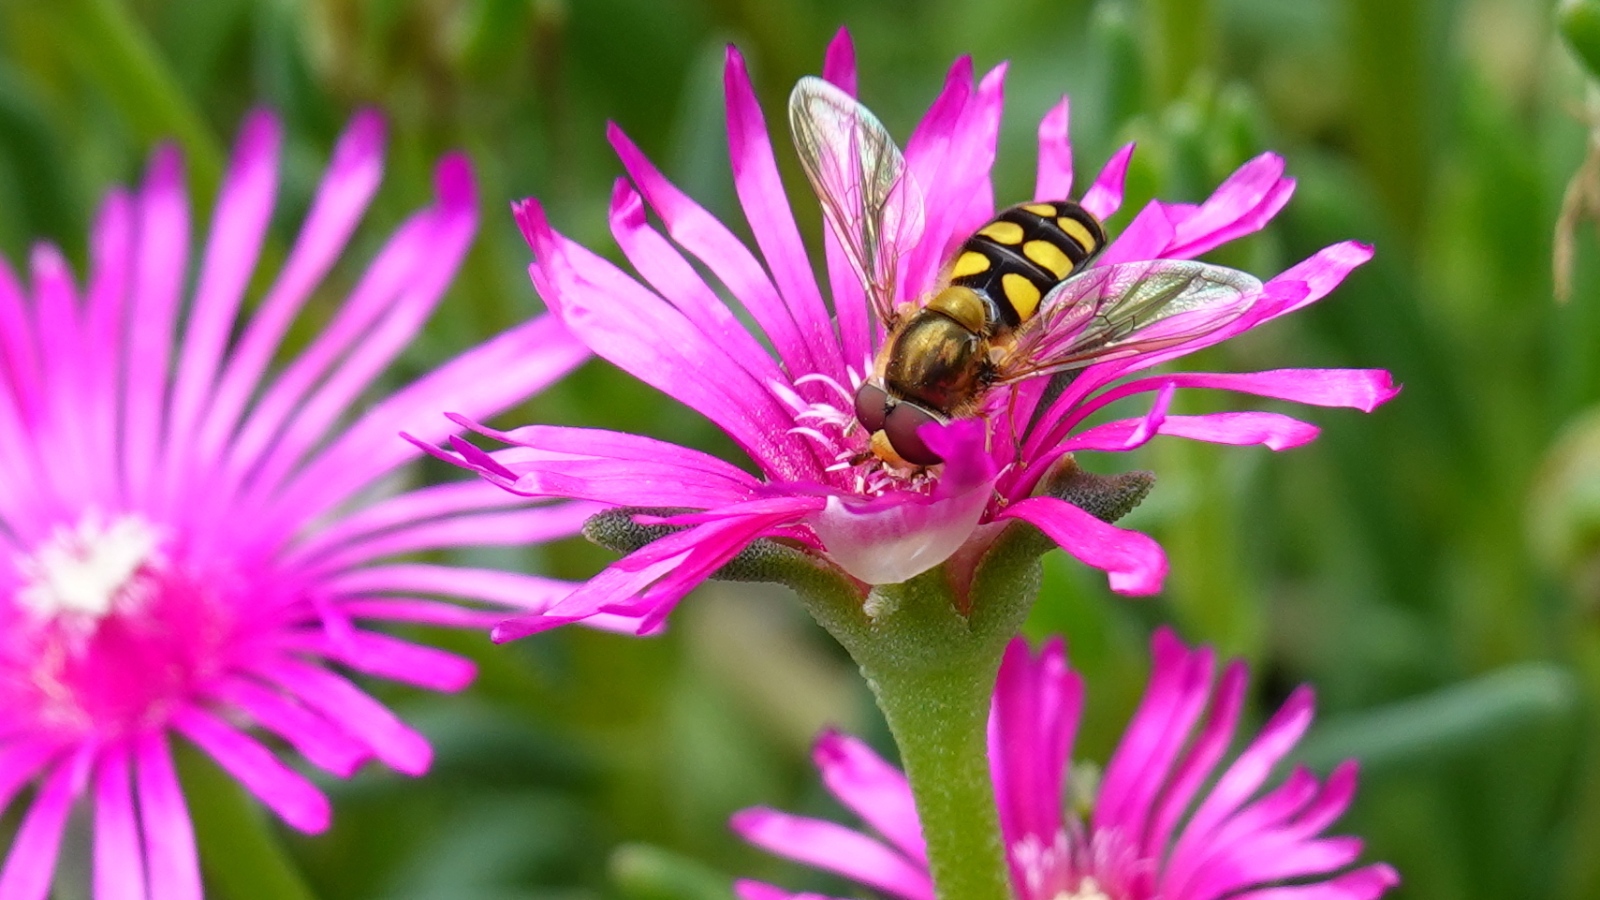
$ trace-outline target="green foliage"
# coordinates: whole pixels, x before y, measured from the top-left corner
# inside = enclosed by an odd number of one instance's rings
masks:
[[[842,23],[856,36],[863,98],[904,136],[955,56],[971,52],[981,69],[1011,59],[996,186],[1003,202],[1031,185],[1037,120],[1066,92],[1081,185],[1120,142],[1138,139],[1127,210],[1151,196],[1197,201],[1238,163],[1268,148],[1283,154],[1300,188],[1277,224],[1216,257],[1266,274],[1346,237],[1375,243],[1378,255],[1324,303],[1185,364],[1227,370],[1346,365],[1392,369],[1405,392],[1370,417],[1344,410],[1290,410],[1324,427],[1317,443],[1285,454],[1161,440],[1132,457],[1080,457],[1093,473],[1151,469],[1159,483],[1122,524],[1155,534],[1173,565],[1166,595],[1138,603],[1110,596],[1102,577],[1052,553],[1029,633],[1065,632],[1090,689],[1080,754],[1102,763],[1139,695],[1149,627],[1165,620],[1256,665],[1255,712],[1267,714],[1297,682],[1317,686],[1320,717],[1303,757],[1320,768],[1351,753],[1365,758],[1364,785],[1344,828],[1403,871],[1405,898],[1600,898],[1600,465],[1600,245],[1591,219],[1571,219],[1570,301],[1554,303],[1552,263],[1565,188],[1583,163],[1592,124],[1579,116],[1599,54],[1596,3],[1513,0],[1067,0],[815,0],[465,0],[411,4],[389,0],[8,0],[0,4],[0,252],[17,265],[34,239],[58,241],[81,267],[92,204],[109,185],[134,181],[154,140],[171,137],[184,148],[197,201],[209,202],[240,115],[265,103],[286,117],[286,176],[268,255],[281,258],[341,123],[358,106],[378,106],[392,123],[387,179],[359,243],[367,249],[428,193],[431,161],[453,146],[473,156],[484,211],[479,241],[441,311],[395,377],[406,378],[541,308],[523,273],[528,254],[504,203],[533,193],[565,232],[614,257],[604,213],[617,166],[603,139],[611,118],[711,210],[741,224],[726,169],[720,94],[722,45],[733,40],[748,55],[770,123],[796,77],[817,69],[826,41]],[[205,763],[184,764],[210,887],[220,897],[710,900],[734,873],[822,891],[844,888],[744,848],[724,829],[728,812],[759,803],[834,815],[805,758],[811,734],[830,721],[888,745],[851,663],[780,588],[719,582],[686,601],[665,637],[638,641],[570,629],[497,649],[476,633],[427,635],[479,660],[482,677],[464,698],[379,689],[438,745],[435,771],[420,781],[369,770],[334,791],[335,828],[319,839],[290,836]],[[717,429],[597,362],[505,419],[621,427],[739,458]],[[494,560],[576,579],[611,555],[577,541]],[[1234,396],[1188,395],[1174,412],[1242,408]],[[816,236],[815,205],[796,203],[803,230]],[[781,162],[794,197],[806,190],[790,158]],[[338,272],[345,286],[361,271],[359,255]]]

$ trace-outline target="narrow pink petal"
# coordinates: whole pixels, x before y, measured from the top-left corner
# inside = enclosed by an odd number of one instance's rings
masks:
[[[1263,412],[1227,412],[1192,416],[1166,416],[1151,433],[1147,430],[1148,419],[1121,420],[1105,423],[1074,435],[1060,446],[1062,453],[1082,449],[1111,451],[1120,451],[1143,445],[1141,439],[1161,434],[1215,443],[1240,446],[1260,444],[1278,452],[1300,446],[1315,439],[1321,431],[1317,426],[1282,414]]]
[[[1278,304],[1269,317],[1275,318],[1298,310],[1327,296],[1356,268],[1370,260],[1373,255],[1373,247],[1354,241],[1346,241],[1322,249],[1317,253],[1274,277],[1268,285],[1289,282],[1305,283],[1307,293],[1291,302]]]
[[[94,791],[93,900],[143,900],[146,896],[146,872],[132,790],[130,750],[118,745],[108,750],[101,759],[97,768]]]
[[[439,235],[432,210],[413,215],[396,230],[368,267],[347,299],[340,305],[332,320],[318,331],[310,346],[290,363],[255,404],[228,450],[232,468],[242,471],[255,463],[269,448],[288,418],[297,411],[317,382],[354,343],[366,341],[379,327],[379,322],[407,296],[407,289],[421,274]]]
[[[176,730],[192,741],[292,827],[307,833],[320,833],[329,826],[331,811],[327,799],[311,782],[279,761],[266,747],[206,711],[191,707],[176,714],[172,720]]]
[[[1052,497],[1042,496],[1026,498],[1007,507],[997,518],[1018,518],[1032,523],[1070,554],[1087,565],[1107,571],[1112,591],[1130,596],[1144,596],[1159,592],[1167,570],[1167,563],[1164,553],[1155,541],[1137,532],[1121,529],[1103,522],[1075,506]]]
[[[970,59],[962,59],[951,71],[955,92],[968,94],[957,120],[941,142],[927,130],[935,120],[932,110],[906,147],[907,161],[923,193],[925,222],[921,240],[901,264],[902,299],[919,298],[935,281],[943,264],[955,247],[993,215],[990,180],[1003,101],[1004,64],[987,73],[975,91],[971,91]],[[918,154],[919,138],[926,134],[937,139],[925,158]],[[929,168],[936,160],[938,168]]]
[[[43,244],[35,246],[31,255],[31,271],[35,299],[36,329],[44,374],[45,406],[41,420],[33,429],[32,439],[45,451],[39,457],[40,465],[32,477],[45,479],[50,497],[70,510],[79,508],[93,499],[85,493],[88,481],[80,473],[90,471],[101,463],[90,460],[83,430],[84,420],[79,414],[85,399],[82,334],[77,319],[77,289],[64,256],[56,248]]]
[[[1156,858],[1165,853],[1180,819],[1189,809],[1196,793],[1210,778],[1213,770],[1231,742],[1243,706],[1249,671],[1241,661],[1233,661],[1225,669],[1202,728],[1164,791],[1144,844],[1145,855]]]
[[[1094,830],[1137,836],[1143,835],[1156,791],[1168,781],[1173,762],[1202,712],[1208,698],[1215,657],[1208,647],[1189,651],[1169,628],[1162,626],[1152,635],[1152,672],[1144,697],[1108,762],[1092,815]]]
[[[500,512],[464,515],[422,522],[409,527],[391,530],[347,545],[318,562],[317,571],[351,567],[394,555],[460,547],[485,546],[521,546],[544,543],[578,535],[586,521],[606,507],[596,504],[579,502]]]
[[[1225,771],[1182,830],[1172,851],[1169,866],[1164,876],[1168,884],[1183,884],[1190,877],[1215,829],[1256,791],[1271,773],[1274,766],[1298,743],[1313,718],[1313,702],[1310,688],[1298,687],[1264,726],[1256,738]]]
[[[148,871],[150,896],[162,900],[201,900],[203,892],[193,829],[165,735],[159,731],[151,731],[136,739],[134,751],[137,796]]]
[[[270,111],[253,110],[241,126],[214,212],[173,385],[164,476],[168,485],[175,485],[186,467],[197,463],[187,451],[189,441],[201,417],[251,275],[257,263],[276,195],[278,162],[283,136],[282,126]]]
[[[914,862],[925,867],[927,863],[926,850],[914,801],[907,779],[901,771],[890,765],[859,739],[828,729],[818,740],[813,750],[813,759],[829,792]]]
[[[90,452],[100,460],[116,457],[120,423],[120,401],[125,322],[134,267],[134,213],[132,200],[124,191],[114,190],[106,197],[94,223],[90,239],[90,272],[85,296],[84,335],[87,345],[97,349],[79,362],[86,374],[87,386],[82,408],[75,412],[90,432]],[[116,466],[98,465],[84,475],[90,492],[97,497],[122,502],[123,489]]]
[[[927,872],[880,842],[835,823],[795,816],[766,808],[752,808],[736,813],[730,821],[730,827],[745,840],[774,854],[833,873],[907,900],[935,900],[933,886]]]
[[[841,26],[826,48],[823,69],[823,78],[853,96],[857,94],[855,53],[853,43],[847,27]]]
[[[1282,178],[1268,190],[1257,206],[1242,214],[1238,218],[1207,233],[1200,239],[1171,248],[1164,255],[1176,258],[1193,258],[1241,237],[1257,232],[1263,228],[1282,210],[1294,193],[1296,183],[1294,179]]]
[[[687,324],[699,330],[706,342],[725,351],[728,362],[741,368],[761,384],[789,384],[791,379],[721,297],[710,287],[678,248],[649,225],[644,201],[626,178],[618,178],[614,186],[609,218],[612,233],[628,261],[650,286],[682,314]]]
[[[1235,900],[1374,900],[1401,882],[1398,873],[1387,864],[1374,864],[1339,875],[1329,880],[1307,884],[1272,886],[1235,895]]]
[[[439,208],[429,244],[427,264],[416,270],[394,308],[362,336],[346,358],[329,375],[326,381],[296,409],[270,456],[252,476],[254,497],[265,501],[313,447],[317,446],[372,382],[385,371],[396,356],[410,344],[450,284],[476,230],[476,201],[470,165],[461,154],[449,154],[439,162],[436,173]],[[248,465],[249,460],[234,459],[235,465]]]
[[[0,352],[0,374],[16,404],[20,416],[26,420],[34,420],[43,401],[42,375],[35,331],[29,316],[26,295],[14,272],[4,259],[0,259]]]
[[[59,763],[43,784],[18,830],[0,874],[0,900],[47,900],[66,821],[74,801],[83,789],[86,775],[85,752],[80,750],[74,758]]]
[[[1047,642],[1036,662],[1031,659],[1026,639],[1014,639],[1005,651],[995,689],[989,727],[991,764],[1006,845],[1012,846],[1031,837],[1049,846],[1063,826],[1063,793],[1071,748],[1075,740],[1083,698],[1082,678],[1067,667],[1064,644],[1058,637]],[[1012,860],[1014,878],[1028,876]]]
[[[570,582],[502,570],[473,568],[424,563],[395,563],[350,570],[327,580],[329,590],[346,595],[379,595],[417,593],[452,597],[502,605],[512,609],[542,610],[568,594],[573,586]]]
[[[150,492],[153,480],[145,474],[155,470],[162,439],[168,373],[181,292],[186,281],[190,223],[180,155],[174,146],[160,147],[153,156],[139,200],[136,265],[129,323],[127,364],[124,370],[125,394],[121,462],[131,500]]]
[[[1125,175],[1136,145],[1129,143],[1118,150],[1106,164],[1082,200],[1080,205],[1101,220],[1108,219],[1120,209],[1123,197]]]
[[[49,764],[56,760],[63,748],[49,741],[33,740],[0,746],[0,812],[4,812],[19,793]]]
[[[490,628],[505,618],[504,611],[487,611],[471,609],[454,603],[404,598],[400,599],[364,599],[346,600],[340,603],[341,610],[353,619],[370,619],[393,623],[413,623],[455,628]]]
[[[735,879],[733,886],[734,894],[742,900],[837,900],[831,896],[809,892],[793,893],[769,884],[748,879]]]
[[[193,452],[210,459],[225,445],[285,333],[308,297],[340,256],[381,180],[384,134],[382,118],[366,110],[355,115],[340,138],[288,260],[247,326],[219,381],[195,436]]]
[[[311,521],[398,467],[418,457],[423,451],[397,436],[402,430],[429,444],[442,440],[457,427],[440,412],[452,409],[470,417],[489,417],[529,397],[574,368],[588,353],[552,316],[540,316],[464,353],[369,409],[340,437],[298,472],[274,499],[273,515],[297,523]]]
[[[312,763],[339,777],[348,777],[371,755],[367,748],[346,735],[338,725],[277,691],[266,688],[251,680],[235,677],[215,691],[215,698],[244,712],[256,723],[285,740]]]
[[[284,553],[285,564],[297,564],[325,553],[382,533],[460,514],[469,514],[513,507],[527,507],[530,501],[509,494],[478,479],[431,485],[384,498],[331,522],[324,523]]]
[[[661,219],[670,237],[706,266],[749,313],[774,346],[779,358],[791,374],[829,371],[820,361],[823,348],[810,346],[805,326],[797,319],[750,250],[721,222],[667,180],[615,124],[608,127],[608,138],[631,179]]]
[[[1355,760],[1345,760],[1336,766],[1330,774],[1322,792],[1296,817],[1293,826],[1297,833],[1308,836],[1320,833],[1345,813],[1353,799],[1357,781],[1358,765]]]
[[[1096,395],[1089,401],[1079,404],[1065,422],[1067,429],[1090,414],[1117,400],[1142,392],[1164,390],[1170,387],[1227,390],[1318,406],[1352,408],[1369,412],[1400,393],[1386,370],[1333,369],[1285,369],[1251,373],[1174,373],[1129,381]]]
[[[661,625],[679,600],[752,542],[775,526],[797,522],[819,498],[799,497],[774,510],[712,521],[666,536],[622,559],[546,610],[503,623],[491,634],[496,643],[511,640],[564,624],[586,620],[598,612],[640,616],[640,629],[650,631]]]
[[[1334,838],[1312,841],[1276,840],[1270,838],[1229,846],[1223,857],[1213,860],[1189,884],[1177,889],[1173,895],[1200,900],[1218,900],[1235,895],[1241,889],[1292,879],[1301,879],[1328,874],[1348,866],[1361,854],[1361,841],[1354,838]]]
[[[519,219],[533,246],[536,260],[530,271],[542,296],[585,343],[619,367],[701,413],[720,427],[769,473],[786,477],[813,472],[819,467],[800,438],[789,434],[794,414],[773,396],[769,386],[749,377],[742,366],[729,360],[725,349],[705,340],[676,310],[602,258],[569,241],[550,228],[537,204],[528,200],[516,208]]]
[[[341,725],[347,734],[364,743],[378,760],[405,774],[418,776],[427,770],[432,760],[432,750],[425,738],[403,722],[389,709],[346,679],[326,669],[286,656],[280,656],[270,662],[253,667],[256,674],[291,694],[300,702]]]
[[[1159,258],[1174,239],[1174,227],[1160,203],[1152,202],[1145,205],[1129,224],[1110,242],[1106,248],[1092,263],[1096,266],[1103,266],[1142,261]]]
[[[470,684],[476,674],[476,666],[470,659],[433,647],[408,642],[385,634],[355,630],[333,637],[327,628],[308,632],[300,631],[286,632],[278,643],[282,647],[312,652],[338,662],[355,671],[435,691],[456,692]]]
[[[1251,159],[1234,172],[1190,215],[1177,224],[1174,243],[1163,255],[1175,258],[1192,258],[1229,240],[1223,234],[1239,235],[1233,233],[1233,226],[1253,213],[1277,193],[1284,169],[1284,160],[1276,154],[1268,152]],[[1278,207],[1289,198],[1284,193]]]
[[[737,193],[751,231],[783,299],[809,348],[817,371],[843,381],[845,362],[790,208],[774,156],[771,141],[742,56],[731,44],[727,50],[724,78],[730,159]]]
[[[1060,102],[1050,109],[1041,121],[1038,130],[1038,153],[1037,174],[1034,200],[1044,202],[1070,198],[1073,178],[1072,146],[1069,135],[1070,101],[1065,95]]]

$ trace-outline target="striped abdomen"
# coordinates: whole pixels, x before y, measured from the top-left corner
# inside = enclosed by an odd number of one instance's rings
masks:
[[[1091,259],[1105,244],[1105,232],[1096,218],[1073,201],[1059,201],[1022,204],[1006,209],[965,242],[950,267],[951,285],[973,289],[990,307],[993,335],[1008,332],[1034,316],[1044,295]]]

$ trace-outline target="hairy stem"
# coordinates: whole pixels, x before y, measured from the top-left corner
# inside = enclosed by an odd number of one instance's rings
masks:
[[[995,680],[1006,643],[1020,628],[1039,586],[1038,546],[1020,529],[1003,534],[978,565],[969,590],[971,615],[960,614],[945,568],[938,568],[900,585],[878,586],[865,601],[841,580],[821,578],[791,584],[800,592],[813,616],[848,649],[867,679],[895,739],[915,799],[939,900],[1008,900],[1011,894],[987,751],[987,723]]]

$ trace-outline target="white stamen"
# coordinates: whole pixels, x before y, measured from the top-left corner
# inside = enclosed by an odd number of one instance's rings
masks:
[[[812,373],[796,379],[796,385],[812,383],[818,383],[831,390],[839,396],[847,406],[854,406],[854,394],[834,379],[820,373]]]
[[[1054,900],[1111,900],[1110,896],[1102,890],[1095,878],[1087,876],[1080,881],[1075,889],[1057,894]]]
[[[27,581],[18,594],[19,603],[40,620],[68,615],[97,621],[117,607],[138,600],[138,574],[146,565],[158,562],[161,537],[156,528],[138,516],[121,516],[107,524],[97,512],[89,512],[74,527],[58,526],[49,538],[30,555],[18,558],[16,567]]]

